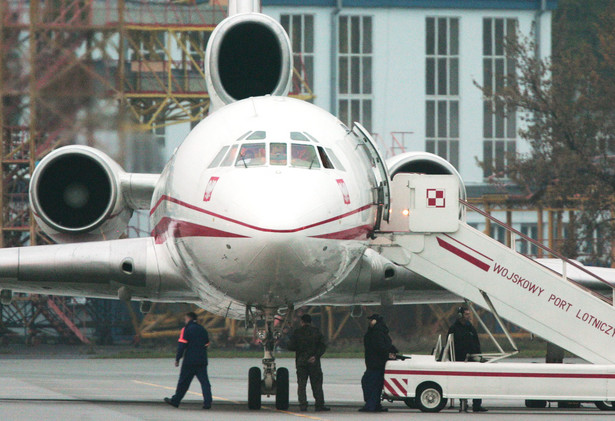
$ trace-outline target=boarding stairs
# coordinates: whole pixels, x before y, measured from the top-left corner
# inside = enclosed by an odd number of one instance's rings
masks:
[[[513,237],[518,236],[561,258],[562,270],[560,274],[542,265],[465,223],[465,207],[482,212],[459,198],[459,182],[455,176],[406,174],[398,174],[392,182],[390,220],[382,223],[372,247],[395,263],[486,309],[494,311],[503,318],[567,350],[592,363],[601,364],[615,364],[615,312],[611,284],[596,276],[595,281],[607,284],[608,296],[589,289],[567,277],[566,272],[572,267],[592,276],[584,267],[561,256],[488,215],[493,221],[505,227]]]

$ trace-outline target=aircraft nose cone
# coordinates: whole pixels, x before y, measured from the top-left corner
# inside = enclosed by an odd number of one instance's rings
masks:
[[[327,204],[330,199],[328,192],[328,186],[336,181],[322,175],[321,173],[303,177],[292,173],[300,170],[284,168],[273,172],[245,179],[238,189],[240,193],[236,202],[236,209],[242,213],[241,219],[249,224],[266,230],[275,232],[279,231],[286,232],[299,229],[314,222],[320,218],[326,218]]]

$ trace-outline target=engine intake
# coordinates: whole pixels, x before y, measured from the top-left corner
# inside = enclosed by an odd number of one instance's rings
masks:
[[[231,16],[219,24],[213,32],[208,43],[205,60],[206,66],[206,80],[213,111],[233,102],[254,96],[273,95],[284,96],[288,94],[292,78],[292,52],[289,39],[281,25],[276,21],[268,16],[256,13],[248,13]]]
[[[84,146],[67,146],[50,153],[40,162],[33,173],[29,191],[31,205],[37,222],[45,232],[58,242],[75,241],[90,241],[117,238],[124,232],[132,213],[121,193],[121,178],[124,173],[117,163],[100,151]]]

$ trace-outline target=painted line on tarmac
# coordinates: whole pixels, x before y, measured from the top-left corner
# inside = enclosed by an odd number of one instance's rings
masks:
[[[135,383],[154,387],[161,388],[173,391],[175,390],[175,388],[162,385],[135,380],[131,380]],[[218,400],[225,401],[233,403],[240,404],[240,402],[220,397],[216,396],[212,396],[213,399]],[[203,395],[201,394],[196,392],[190,391],[186,393],[201,396]]]
[[[324,418],[322,418],[293,412],[281,410],[266,406],[262,406],[262,408],[273,412],[278,412],[303,418],[321,421],[328,421]],[[153,383],[145,382],[137,380],[131,380],[135,383],[168,390],[174,391],[176,389],[174,387],[170,387]],[[241,402],[221,397],[216,396],[212,396],[214,400],[219,400],[233,403],[237,404],[241,404]],[[193,395],[201,396],[203,394],[191,391],[186,392]]]

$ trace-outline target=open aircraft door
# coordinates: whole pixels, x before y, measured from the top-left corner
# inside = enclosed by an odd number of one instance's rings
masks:
[[[389,218],[390,200],[390,178],[387,166],[374,140],[366,129],[360,123],[354,122],[353,132],[363,144],[360,145],[364,147],[371,162],[377,180],[378,186],[375,190],[375,202],[378,206],[378,211],[375,228],[375,232],[379,230],[381,221],[383,220],[388,222]]]

